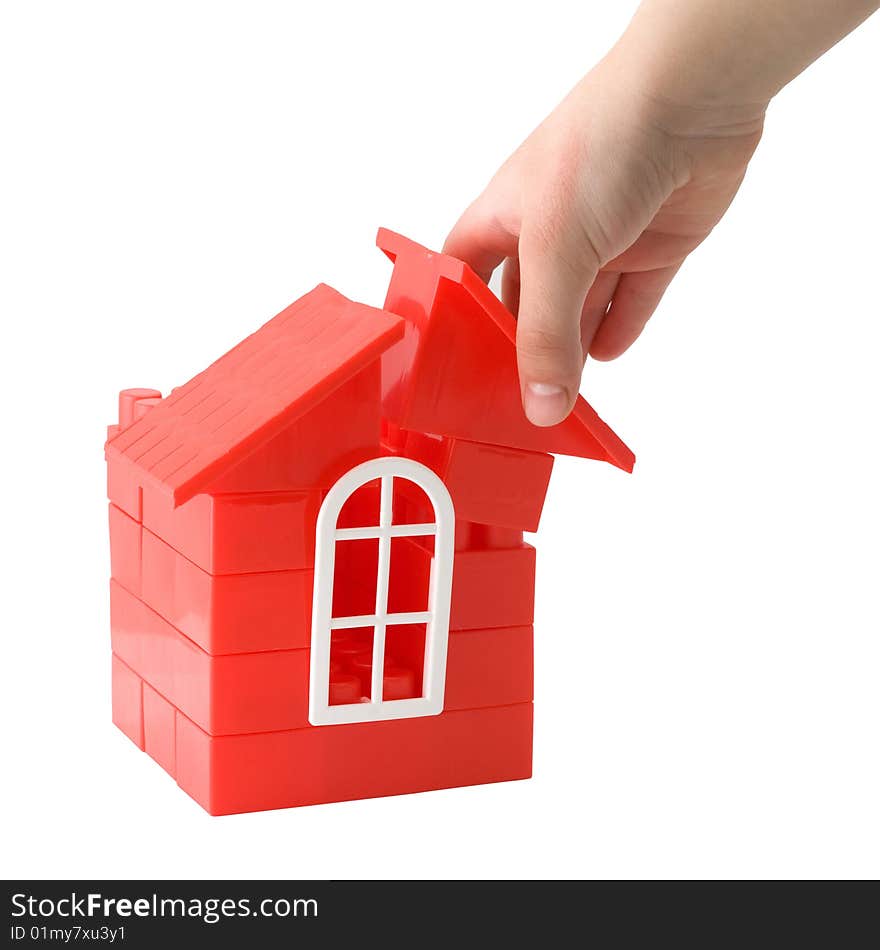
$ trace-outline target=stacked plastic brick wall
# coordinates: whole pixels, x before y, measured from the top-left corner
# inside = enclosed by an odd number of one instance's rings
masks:
[[[531,773],[533,632],[535,553],[522,534],[536,529],[552,469],[551,451],[568,451],[631,467],[631,455],[584,403],[580,424],[536,439],[518,415],[512,428],[497,403],[518,407],[518,390],[501,392],[515,363],[510,341],[488,391],[439,398],[430,321],[444,333],[443,347],[459,345],[438,311],[437,264],[450,261],[394,236],[393,258],[404,248],[412,260],[401,270],[399,258],[384,312],[356,304],[321,285],[165,400],[154,390],[127,390],[120,395],[118,422],[109,429],[107,449],[110,508],[113,721],[210,813],[223,814],[525,778]],[[455,544],[442,712],[397,719],[314,726],[309,714],[316,523],[327,492],[355,465],[388,456],[415,460],[440,477],[453,501]],[[331,706],[366,703],[378,688],[384,701],[417,699],[423,691],[436,512],[418,484],[403,477],[390,480],[383,514],[382,479],[369,480],[346,501],[338,517],[332,592],[329,681],[319,684]],[[377,589],[389,619],[379,653],[374,648]],[[386,521],[386,548],[363,529]],[[482,419],[467,403],[489,407]]]
[[[532,630],[535,553],[517,527],[480,525],[458,519],[444,711],[439,717],[315,729],[307,720],[310,629],[315,523],[323,492],[320,486],[292,492],[200,495],[174,511],[159,493],[133,490],[127,499],[118,479],[111,479],[110,527],[112,564],[113,713],[116,724],[210,812],[225,813],[528,777],[531,762]],[[456,475],[449,485],[453,499],[487,478],[480,447],[424,438],[380,447],[377,419],[370,454],[386,451],[426,461]],[[335,610],[341,615],[369,613],[377,568],[376,553],[354,541],[341,543],[337,559]],[[424,606],[432,551],[430,540],[400,539],[392,551],[393,578],[388,609],[403,612]],[[368,630],[351,629],[335,638],[330,700],[359,702],[371,672]],[[405,698],[418,693],[424,629],[396,626],[386,651],[385,698]],[[374,520],[379,486],[368,485],[344,510],[339,526],[366,524]],[[427,521],[426,499],[404,483],[393,503],[406,521]],[[508,458],[512,485],[519,466],[547,481],[551,457]],[[506,522],[514,521],[515,500],[497,493],[490,504],[507,508]],[[532,525],[534,502],[520,505],[520,524]],[[425,452],[429,443],[443,449],[436,457]]]

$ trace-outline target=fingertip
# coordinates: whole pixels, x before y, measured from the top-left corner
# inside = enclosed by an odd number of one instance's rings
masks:
[[[627,351],[634,341],[620,342],[613,346],[598,338],[598,333],[592,343],[589,350],[589,357],[598,362],[610,362],[616,359],[622,355]]]
[[[626,273],[620,278],[607,314],[599,326],[590,344],[589,355],[598,361],[607,362],[619,357],[628,350],[639,337],[658,306],[667,287],[681,265],[677,265],[652,271]]]
[[[610,362],[620,357],[631,347],[641,334],[645,321],[633,324],[621,319],[620,307],[616,313],[610,312],[599,326],[589,346],[589,357],[599,362]]]
[[[572,407],[572,401],[569,390],[561,384],[536,382],[527,382],[523,389],[523,403],[525,414],[531,423],[540,427],[549,427],[560,423],[568,416]]]

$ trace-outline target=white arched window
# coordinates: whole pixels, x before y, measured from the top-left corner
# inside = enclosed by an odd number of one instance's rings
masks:
[[[317,522],[310,665],[309,721],[314,725],[377,721],[439,714],[443,709],[454,548],[454,508],[447,488],[436,474],[419,462],[398,457],[383,457],[360,464],[340,478],[325,497]],[[333,601],[337,543],[375,538],[379,542],[374,612],[352,616],[333,616]],[[404,613],[388,613],[392,538],[414,538],[433,537],[433,552],[424,610]],[[359,702],[330,704],[331,646],[334,630],[372,627],[372,651],[369,695],[362,696]],[[425,637],[421,695],[413,698],[383,699],[386,633],[390,626],[425,624]],[[395,524],[392,515],[395,478],[414,482],[426,495],[433,509],[433,521],[416,524]],[[338,527],[338,519],[344,504],[359,488],[379,480],[379,524],[363,527]]]

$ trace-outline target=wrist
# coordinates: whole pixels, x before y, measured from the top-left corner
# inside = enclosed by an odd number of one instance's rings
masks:
[[[762,76],[754,61],[726,33],[707,22],[684,17],[680,20],[664,13],[666,3],[644,3],[626,31],[606,58],[607,65],[626,86],[628,99],[640,110],[645,121],[673,135],[688,138],[759,134],[769,102],[779,87]]]

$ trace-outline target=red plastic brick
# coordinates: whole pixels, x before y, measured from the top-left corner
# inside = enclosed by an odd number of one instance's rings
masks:
[[[415,433],[407,433],[399,452],[429,467],[443,479],[453,499],[457,519],[521,531],[536,531],[553,466],[553,456],[546,454]]]
[[[523,542],[523,532],[513,529],[456,520],[456,550],[482,550],[494,548],[512,548],[521,546]]]
[[[133,419],[136,420],[143,418],[147,413],[151,409],[158,405],[161,401],[161,397],[156,397],[139,399],[135,402],[133,410]]]
[[[503,626],[518,626],[529,625],[533,622],[534,608],[535,549],[527,543],[517,548],[461,551],[456,556],[452,594],[451,629],[473,629]]]
[[[391,665],[386,667],[383,677],[383,700],[396,700],[414,698],[421,695],[421,676],[419,671],[405,667]]]
[[[157,390],[148,388],[130,388],[120,392],[118,400],[118,425],[122,429],[127,427],[144,413],[142,409],[138,409],[139,404],[146,400],[150,404],[155,404],[156,401],[161,399],[161,392]]]
[[[209,733],[216,735],[307,727],[309,650],[295,650],[215,656],[208,654],[134,596],[111,581],[111,619],[113,652],[142,679]]]
[[[107,444],[108,459],[124,457],[134,463],[149,482],[164,489],[177,505],[183,504],[322,402],[344,382],[377,360],[382,352],[402,336],[405,327],[399,318],[349,300],[323,284],[287,308],[185,385],[177,389],[141,419],[132,423]]]
[[[174,778],[176,773],[175,764],[175,728],[176,708],[145,682],[143,690],[144,751]]]
[[[314,562],[315,526],[321,499],[320,491],[307,492],[212,495],[199,495],[177,508],[172,507],[167,497],[148,486],[143,492],[143,524],[153,533],[209,573],[216,574],[260,572],[311,568]]]
[[[142,521],[142,491],[137,473],[134,467],[126,459],[108,459],[107,468],[107,492],[110,502],[138,522]]]
[[[141,525],[111,503],[109,510],[111,576],[124,587],[136,595],[140,595],[142,570],[142,552]]]
[[[533,645],[532,626],[454,631],[450,634],[445,697],[445,710],[464,709],[511,704],[531,701],[533,697]]]
[[[523,703],[504,707],[447,712],[438,716],[285,731],[254,735],[212,737],[180,713],[177,720],[177,779],[181,787],[209,812],[216,815],[419,792],[427,790],[530,778],[531,773],[532,703]]]
[[[145,603],[185,635],[211,654],[244,653],[309,647],[310,642],[311,608],[313,570],[306,570],[220,575],[210,575],[144,528],[143,535],[143,580],[141,596]]]
[[[142,680],[126,665],[115,654],[112,658],[111,676],[112,680],[112,722],[142,750],[144,749],[143,704]]]
[[[335,705],[359,702],[364,694],[360,678],[352,673],[331,670],[329,685],[329,705]]]
[[[404,429],[539,452],[557,453],[607,461],[630,472],[635,456],[580,396],[571,415],[558,425],[541,429],[529,423],[522,408],[515,350],[516,321],[468,265],[446,255],[437,254],[395,233],[380,228],[376,242],[395,265],[384,308],[405,318],[409,324],[404,340],[389,351],[383,360],[384,411],[389,421]]]

